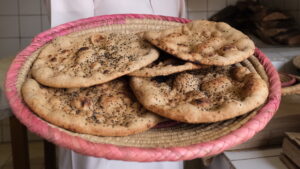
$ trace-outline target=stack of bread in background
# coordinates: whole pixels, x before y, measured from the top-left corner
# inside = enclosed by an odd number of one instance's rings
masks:
[[[224,23],[212,22],[200,20],[165,30],[125,34],[121,33],[105,32],[93,33],[77,36],[68,35],[56,38],[42,48],[30,71],[29,75],[22,88],[22,93],[24,100],[31,109],[35,113],[43,119],[55,125],[74,132],[102,136],[124,136],[142,132],[147,130],[166,120],[173,120],[185,123],[210,123],[229,119],[250,112],[264,103],[268,95],[268,87],[258,74],[252,72],[238,63],[253,55],[255,47],[253,42],[246,35]]]
[[[246,33],[253,34],[263,41],[270,44],[278,44],[290,46],[300,46],[300,30],[295,18],[288,14],[288,12],[277,9],[273,9],[269,7],[264,5],[260,1],[248,0],[246,1],[238,1],[235,5],[231,5],[221,10],[212,16],[209,20],[215,21],[219,21],[225,22],[236,28],[241,30]]]

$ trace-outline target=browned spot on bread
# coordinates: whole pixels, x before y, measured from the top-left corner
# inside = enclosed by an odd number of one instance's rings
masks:
[[[236,68],[232,69],[231,74],[234,79],[238,81],[242,81],[246,75],[250,73],[250,72],[247,68],[243,67],[234,67]]]
[[[77,109],[83,111],[88,111],[91,107],[92,103],[90,99],[86,97],[81,97],[77,98],[73,98],[75,99],[72,101],[72,106]]]
[[[58,61],[57,60],[57,58],[54,57],[49,60],[52,62]]]
[[[232,85],[230,80],[227,77],[223,76],[221,77],[217,77],[219,78],[212,79],[203,83],[202,82],[201,88],[202,90],[213,93],[218,92],[220,92],[224,91]]]

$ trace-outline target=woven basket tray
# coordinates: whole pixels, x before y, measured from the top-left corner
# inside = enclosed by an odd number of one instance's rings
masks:
[[[292,85],[286,86],[281,86],[283,87],[282,90],[282,95],[298,95],[296,94],[300,95],[300,76],[294,75],[290,75],[292,74],[288,75],[288,77],[289,75],[291,80],[291,78],[295,79],[295,81]],[[292,61],[294,66],[298,69],[300,70],[300,56],[295,56],[297,57],[294,57]],[[287,77],[281,78],[283,77],[280,77],[282,84],[288,79]]]
[[[288,75],[294,79],[294,81],[291,85],[287,86],[281,86],[283,87],[282,90],[282,95],[300,95],[300,76],[292,75]],[[286,76],[285,78],[281,78],[282,83],[284,83],[284,80],[288,79],[287,78]],[[291,84],[291,79],[290,82]]]
[[[283,73],[279,73],[280,81],[281,79],[281,84],[282,88],[287,87],[294,85],[297,81],[295,77],[292,75]]]
[[[258,109],[242,116],[221,122],[205,124],[186,124],[180,123],[172,126],[158,127],[142,133],[130,136],[122,137],[103,137],[74,133],[52,125],[41,119],[32,112],[24,103],[20,94],[20,89],[25,79],[32,64],[42,46],[56,37],[72,33],[75,37],[81,34],[92,32],[108,31],[119,32],[137,32],[147,30],[159,30],[189,22],[189,20],[179,18],[149,15],[137,15],[116,15],[100,16],[81,20],[69,23],[53,28],[38,35],[29,46],[17,55],[8,72],[6,82],[6,93],[11,107],[15,115],[29,130],[54,143],[83,154],[110,159],[133,161],[167,161],[188,160],[196,158],[215,155],[223,151],[248,140],[265,127],[279,106],[281,93],[280,90],[280,81],[276,71],[268,59],[260,50],[256,49],[255,55],[241,63],[237,64],[248,67],[250,71],[258,73],[269,85],[270,94],[265,104]]]

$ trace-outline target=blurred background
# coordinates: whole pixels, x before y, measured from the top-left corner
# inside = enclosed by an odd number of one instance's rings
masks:
[[[33,37],[39,33],[50,28],[50,23],[47,11],[43,0],[0,0],[0,57],[5,57],[12,56],[28,45]],[[229,5],[235,5],[238,0],[187,0],[186,3],[187,3],[188,17],[190,19],[207,19]],[[298,24],[300,23],[300,0],[261,0],[260,3],[269,7],[282,10],[286,12],[290,15],[294,17]]]

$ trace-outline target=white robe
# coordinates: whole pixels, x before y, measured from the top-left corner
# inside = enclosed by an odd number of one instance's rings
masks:
[[[136,13],[141,14],[151,14],[180,17],[186,17],[185,0],[51,0],[51,27],[78,19],[101,15],[114,14]],[[64,148],[58,148],[58,165],[59,169],[183,169],[183,162],[130,162],[115,160],[109,160],[102,158],[98,158],[85,156]]]
[[[141,14],[151,14],[180,17],[186,18],[186,8],[184,0],[51,0],[51,27],[61,24],[78,19],[101,15],[134,13]]]

